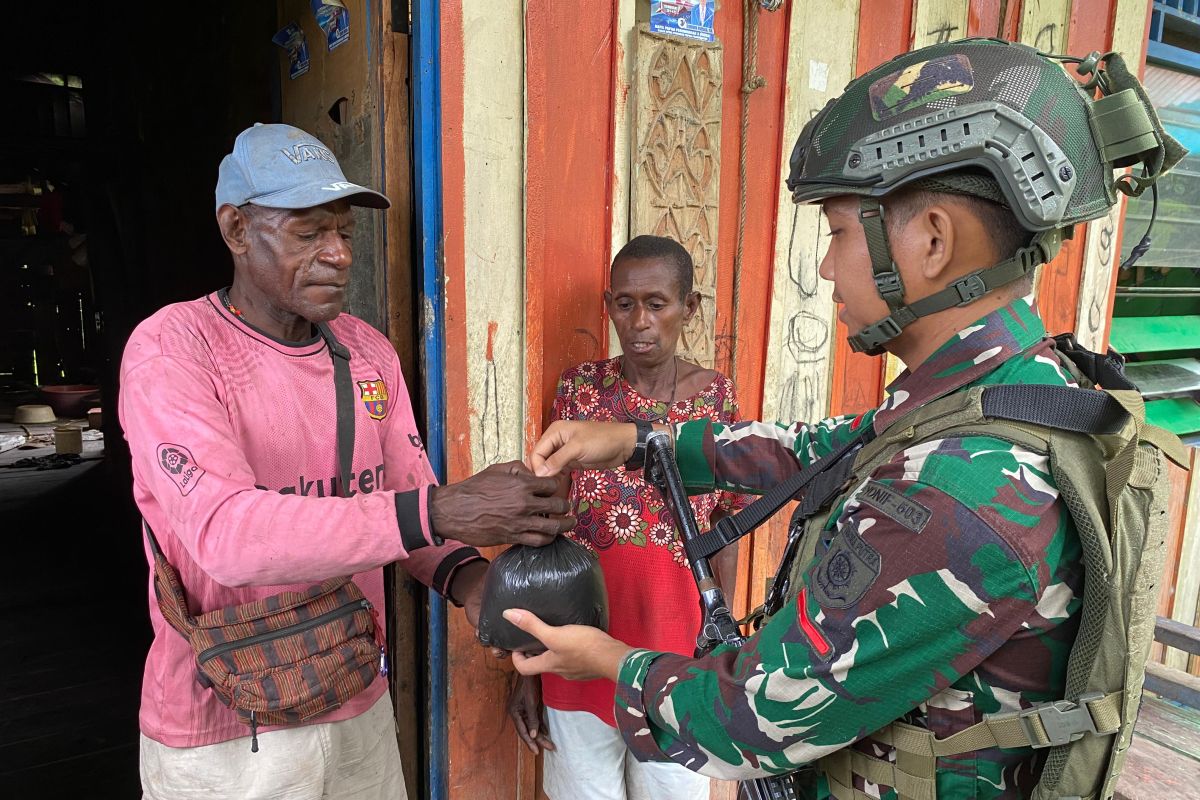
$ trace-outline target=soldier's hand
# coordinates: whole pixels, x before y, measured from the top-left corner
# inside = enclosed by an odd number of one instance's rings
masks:
[[[539,753],[539,748],[544,748],[551,751],[557,749],[547,734],[548,729],[543,718],[543,708],[540,678],[533,676],[517,675],[509,696],[508,711],[519,737],[535,756]]]
[[[568,469],[595,468],[611,468],[623,464],[632,456],[637,438],[636,427],[631,423],[594,422],[590,421],[556,421],[549,426],[533,449],[530,460],[534,472],[540,476],[552,476]]]
[[[458,483],[432,488],[428,500],[430,524],[439,536],[476,546],[489,546],[516,543],[537,546],[549,544],[558,534],[571,530],[575,524],[575,518],[568,515],[569,505],[565,498],[554,496],[559,484],[554,478],[536,476],[519,461],[493,465]]]
[[[606,678],[616,682],[621,664],[633,648],[594,627],[581,625],[552,626],[543,622],[530,611],[517,609],[508,609],[502,614],[510,623],[538,639],[548,649],[540,655],[530,656],[517,652],[512,653],[514,668],[523,675],[534,675],[551,672],[571,680]]]

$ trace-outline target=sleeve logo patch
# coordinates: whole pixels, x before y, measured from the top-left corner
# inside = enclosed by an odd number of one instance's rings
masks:
[[[848,608],[858,602],[879,576],[881,568],[881,558],[878,552],[861,538],[857,533],[847,531],[833,538],[828,550],[815,569],[811,583],[814,597],[823,608]]]
[[[361,401],[372,419],[381,420],[385,418],[387,414],[388,391],[385,383],[381,378],[376,380],[358,381],[357,386],[359,387]]]
[[[175,484],[183,496],[187,496],[195,487],[205,471],[196,464],[193,456],[188,448],[177,444],[164,443],[159,445],[159,465],[164,472]]]
[[[869,480],[858,493],[857,499],[863,503],[872,507],[914,533],[921,533],[931,517],[930,509],[886,485],[874,480]]]

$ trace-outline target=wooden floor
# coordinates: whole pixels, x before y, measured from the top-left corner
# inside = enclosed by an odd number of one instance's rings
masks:
[[[1117,800],[1192,800],[1200,796],[1200,712],[1146,695],[1143,701],[1135,732],[1135,737],[1118,787]]]
[[[125,490],[111,480],[108,465],[102,463],[23,480],[6,468],[0,486],[0,527],[4,548],[0,563],[0,797],[7,799],[100,798],[120,800],[140,797],[137,763],[137,722],[142,666],[150,635],[146,606],[146,571],[139,546],[136,518],[131,519]]]

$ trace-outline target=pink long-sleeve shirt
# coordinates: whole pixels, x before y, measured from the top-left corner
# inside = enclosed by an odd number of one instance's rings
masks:
[[[193,615],[290,590],[301,590],[330,577],[351,574],[373,605],[384,609],[382,565],[398,560],[419,581],[444,594],[458,567],[479,557],[475,549],[452,543],[437,547],[428,521],[427,498],[435,479],[416,427],[398,360],[388,340],[363,321],[343,313],[329,326],[349,352],[355,415],[355,445],[349,497],[339,497],[333,364],[321,337],[298,343],[276,340],[233,315],[214,295],[165,307],[138,326],[126,346],[121,367],[120,420],[131,450],[135,501],[170,562],[179,571]],[[144,672],[139,726],[146,736],[172,747],[201,746],[248,735],[248,728],[195,678],[194,656],[186,640],[163,620],[148,578],[149,609],[154,633]],[[341,708],[313,721],[326,722],[350,718],[366,711],[387,689],[387,680],[381,677]]]

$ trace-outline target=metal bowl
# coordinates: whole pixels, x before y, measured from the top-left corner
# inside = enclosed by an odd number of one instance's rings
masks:
[[[16,407],[13,421],[17,424],[39,424],[55,422],[56,416],[51,406],[42,404],[34,404],[30,405],[20,405]]]

